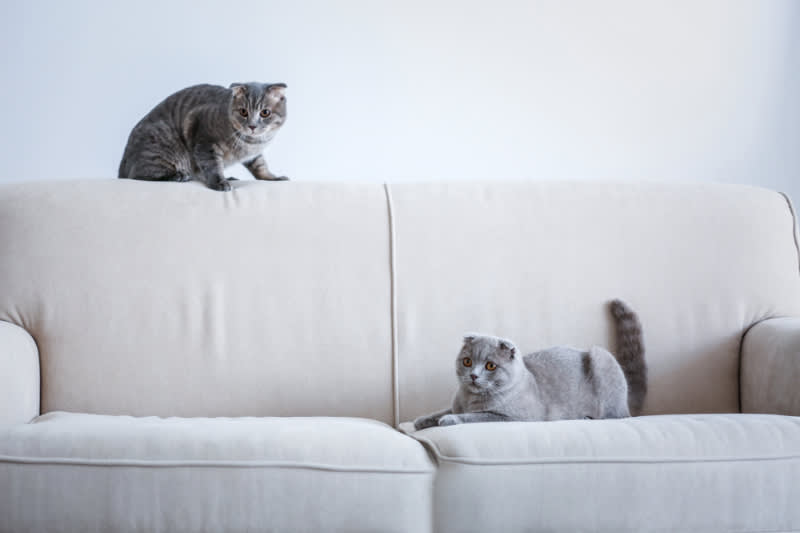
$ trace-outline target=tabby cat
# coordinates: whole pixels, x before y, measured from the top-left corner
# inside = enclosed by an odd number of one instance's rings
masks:
[[[198,85],[186,88],[173,94],[160,103],[135,125],[129,137],[119,169],[118,177],[152,181],[188,181],[192,179],[202,181],[210,188],[221,191],[231,190],[230,178],[224,177],[224,168],[242,162],[255,178],[261,180],[287,180],[270,173],[262,153],[286,119],[285,83],[265,84],[253,83],[234,83],[228,88],[212,85]]]

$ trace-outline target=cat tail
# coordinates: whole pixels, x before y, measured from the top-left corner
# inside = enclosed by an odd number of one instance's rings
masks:
[[[616,358],[622,369],[628,384],[628,402],[631,415],[635,416],[641,413],[647,391],[647,367],[644,355],[644,344],[641,324],[636,314],[622,300],[616,299],[609,304],[615,323],[617,342]]]

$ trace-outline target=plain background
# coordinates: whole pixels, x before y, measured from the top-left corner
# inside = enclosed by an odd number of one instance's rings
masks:
[[[288,121],[266,153],[272,170],[296,180],[398,181],[448,179],[590,179],[714,181],[756,184],[781,190],[800,200],[800,2],[792,0],[623,0],[483,1],[465,0],[213,1],[142,0],[126,3],[93,0],[2,2],[2,72],[0,181],[114,177],[130,128],[151,108],[169,94],[187,85],[255,80],[288,83]],[[236,166],[228,174],[245,178],[246,170]]]

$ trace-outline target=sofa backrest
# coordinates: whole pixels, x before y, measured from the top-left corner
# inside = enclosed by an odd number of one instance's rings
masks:
[[[42,376],[42,409],[161,416],[334,415],[370,417],[392,423],[448,405],[455,387],[453,364],[463,333],[477,330],[512,338],[524,352],[554,344],[615,346],[606,301],[622,297],[641,315],[650,370],[650,391],[645,408],[648,413],[738,411],[738,349],[743,331],[765,317],[800,314],[800,280],[793,214],[783,195],[745,186],[540,182],[378,184],[242,183],[231,193],[219,193],[195,184],[97,180],[17,184],[0,187],[0,319],[26,327],[39,345]]]
[[[616,297],[624,300],[641,316],[649,373],[649,390],[644,413],[738,412],[739,345],[743,334],[749,326],[767,317],[800,314],[800,279],[793,213],[784,195],[753,187],[710,184],[676,184],[584,182],[524,182],[498,185],[478,184],[397,185],[392,187],[396,236],[400,370],[400,417],[406,420],[437,405],[448,405],[455,385],[453,365],[464,331],[487,332],[512,339],[524,353],[559,344],[585,348],[595,344],[613,348],[616,342],[606,302]]]
[[[233,193],[219,193],[196,184],[152,183],[122,180],[10,184],[0,189],[0,319],[26,327],[39,345],[42,377],[42,412],[61,410],[117,414],[177,416],[274,415],[354,415],[392,421],[389,234],[384,189],[378,185],[328,185],[244,182]]]

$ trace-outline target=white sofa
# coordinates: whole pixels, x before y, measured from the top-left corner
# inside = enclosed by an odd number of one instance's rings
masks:
[[[566,182],[426,183],[389,185],[242,182],[225,195],[194,184],[98,180],[0,185],[0,532],[303,531],[501,532],[522,531],[800,531],[800,276],[793,210],[781,194],[752,187],[687,184]],[[448,405],[455,386],[452,364],[464,331],[480,331],[510,337],[525,351],[555,344],[615,346],[606,301],[622,297],[641,315],[651,377],[644,417],[619,420],[473,424],[413,431],[407,420]]]

